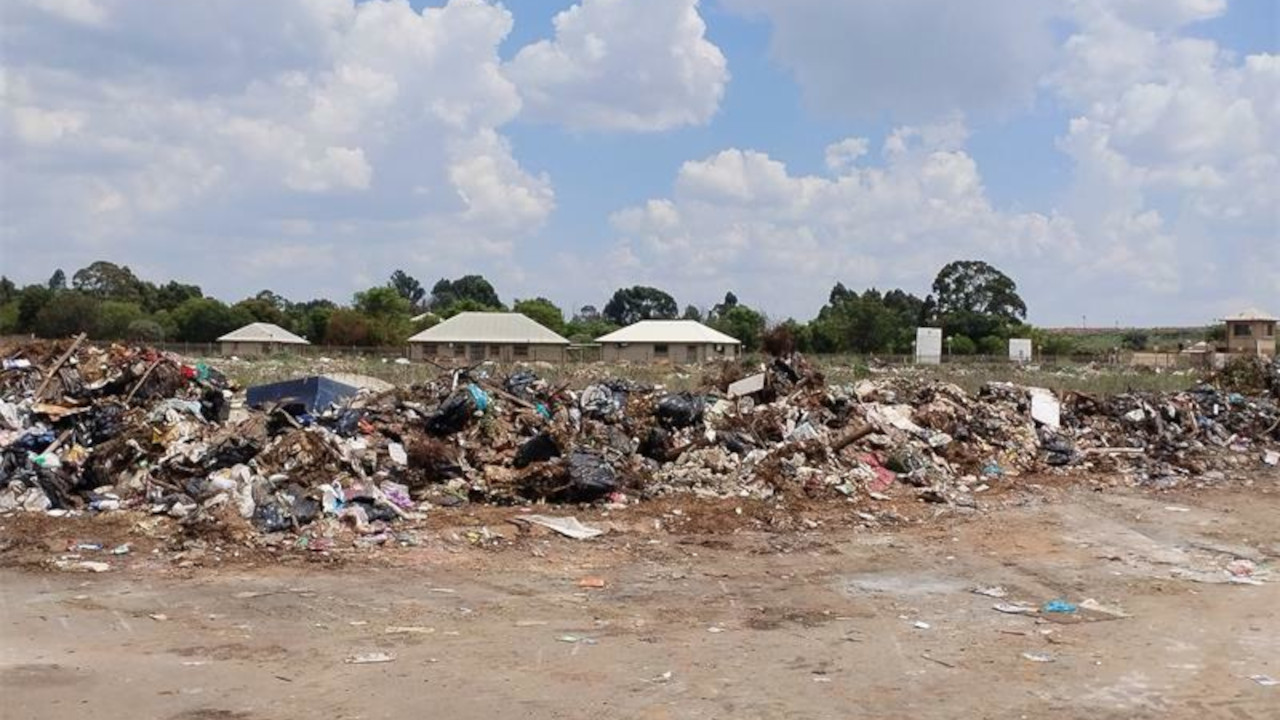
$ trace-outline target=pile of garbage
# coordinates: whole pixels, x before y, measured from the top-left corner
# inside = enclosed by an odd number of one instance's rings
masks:
[[[1275,396],[1243,394],[1206,384],[1185,392],[1099,396],[990,382],[974,395],[953,384],[892,373],[847,385],[832,386],[800,355],[774,359],[748,375],[742,365],[726,364],[696,392],[676,392],[615,377],[576,388],[551,383],[525,369],[501,378],[483,365],[443,372],[434,381],[405,388],[369,389],[322,377],[250,389],[244,396],[215,369],[150,349],[36,343],[5,349],[0,377],[0,511],[27,510],[56,514],[130,509],[175,518],[189,528],[217,526],[261,533],[294,532],[318,542],[346,529],[375,543],[391,538],[394,525],[437,507],[473,502],[498,504],[628,502],[681,493],[720,497],[880,500],[897,497],[973,506],[976,494],[1033,472],[1125,472],[1137,482],[1166,482],[1280,461],[1280,407]]]

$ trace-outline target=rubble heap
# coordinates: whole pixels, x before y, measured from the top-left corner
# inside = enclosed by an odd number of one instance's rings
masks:
[[[699,391],[675,393],[615,377],[576,389],[553,385],[524,369],[501,379],[477,367],[447,372],[431,383],[381,392],[363,391],[320,410],[280,405],[231,410],[236,390],[214,369],[149,349],[39,343],[7,350],[0,382],[0,511],[101,512],[124,508],[168,515],[189,526],[234,524],[262,532],[298,531],[315,523],[349,527],[361,535],[383,535],[394,522],[434,506],[464,503],[623,502],[676,493],[721,497],[879,498],[910,493],[924,501],[973,505],[973,494],[1028,473],[1088,471],[1124,472],[1136,482],[1168,482],[1280,459],[1280,409],[1275,396],[1243,394],[1206,384],[1181,393],[1097,396],[990,382],[973,395],[950,383],[891,375],[833,387],[800,356],[772,360],[753,376],[731,364]]]

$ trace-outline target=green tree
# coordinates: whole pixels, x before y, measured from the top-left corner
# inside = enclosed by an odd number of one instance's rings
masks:
[[[1017,292],[1016,283],[1001,271],[982,261],[955,261],[943,267],[935,279],[929,301],[935,320],[941,324],[946,334],[962,334],[972,338],[989,336],[1008,337],[1010,326],[1021,322],[1026,316],[1026,306]]]
[[[434,312],[437,317],[441,319],[447,319],[464,312],[494,312],[498,310],[494,307],[485,305],[477,300],[469,299],[458,300],[447,306]]]
[[[565,331],[565,322],[562,310],[549,300],[543,297],[539,297],[532,299],[516,300],[513,305],[513,311],[525,315],[556,333],[562,335]]]
[[[617,329],[617,326],[599,317],[592,319],[584,319],[579,315],[566,325],[563,335],[574,343],[588,343]]]
[[[747,351],[754,351],[759,349],[766,322],[762,314],[750,308],[740,304],[736,304],[727,310],[713,322],[713,326],[720,331],[737,339],[743,344],[743,349]]]
[[[738,305],[739,301],[736,295],[731,291],[727,292],[722,302],[715,305],[708,313],[708,321],[712,321],[723,316],[727,312]]]
[[[233,308],[248,313],[257,322],[264,322],[286,327],[290,324],[286,314],[289,305],[288,301],[271,291],[263,290],[253,297],[242,300],[236,303]]]
[[[102,303],[83,293],[64,292],[54,294],[35,316],[33,330],[38,336],[46,338],[60,338],[86,332],[91,336],[96,336]]]
[[[977,350],[977,344],[967,336],[963,335],[953,335],[948,338],[948,346],[949,352],[953,355],[969,356],[974,354]]]
[[[411,306],[409,300],[401,296],[397,289],[387,286],[379,286],[355,294],[354,301],[354,309],[365,316],[368,333],[368,343],[376,345],[395,345],[403,343],[409,335]]]
[[[43,285],[30,285],[23,288],[18,294],[18,331],[23,332],[36,332],[36,317],[45,306],[56,294]]]
[[[645,286],[634,286],[617,290],[605,306],[602,313],[604,318],[617,325],[623,326],[647,319],[675,319],[680,309],[672,296],[656,288]]]
[[[8,303],[16,299],[18,294],[17,288],[14,282],[5,276],[0,276],[0,304]]]
[[[1033,330],[1030,334],[1035,352],[1043,356],[1050,356],[1061,357],[1073,354],[1077,349],[1075,340],[1069,334]]]
[[[425,290],[419,281],[398,268],[392,274],[389,280],[389,286],[395,289],[402,297],[408,301],[414,310],[419,308],[426,294]]]
[[[175,281],[171,281],[156,288],[150,296],[149,303],[143,308],[151,312],[163,310],[173,310],[186,301],[193,298],[203,298],[203,292],[199,286],[179,283]]]
[[[956,261],[944,266],[935,279],[932,288],[937,312],[942,315],[965,312],[996,316],[1009,321],[1016,321],[1026,318],[1026,306],[1018,294],[1016,283],[1001,271],[983,261]]]
[[[135,303],[109,300],[100,302],[94,337],[103,339],[116,340],[128,338],[130,326],[135,322],[144,319],[144,314],[140,306]]]
[[[96,261],[88,266],[77,271],[72,278],[73,288],[94,297],[102,299],[111,299],[141,303],[146,293],[144,285],[127,266],[121,266],[105,261]]]
[[[141,318],[130,323],[125,334],[126,339],[133,341],[152,342],[158,342],[164,340],[166,336],[164,327],[158,322],[152,319]]]
[[[315,299],[302,303],[295,303],[290,306],[288,313],[289,323],[292,331],[303,336],[312,342],[318,344],[326,344],[327,340],[325,336],[331,313],[338,308],[336,304],[326,299]]]
[[[18,315],[18,304],[16,300],[11,300],[0,305],[0,336],[15,334],[19,332]]]
[[[219,337],[254,321],[254,317],[242,308],[233,309],[215,298],[191,298],[184,302],[171,313],[177,331],[176,338],[186,342],[213,342]]]
[[[1139,330],[1132,330],[1125,333],[1120,344],[1125,348],[1130,350],[1139,351],[1144,350],[1148,345],[1149,341],[1149,337],[1146,332]]]
[[[702,314],[698,307],[691,304],[686,306],[681,318],[687,320],[692,320],[700,322],[703,320]]]
[[[1007,356],[1008,348],[1008,342],[1006,338],[988,335],[980,338],[977,344],[977,352],[982,355],[990,357],[1003,357]]]
[[[455,280],[441,279],[432,287],[430,309],[439,311],[465,300],[470,300],[487,309],[499,309],[503,307],[497,294],[490,282],[480,275],[467,275]]]
[[[809,342],[813,350],[819,352],[840,352],[877,353],[897,351],[902,339],[908,332],[914,337],[914,326],[908,327],[903,318],[885,305],[883,297],[873,288],[860,295],[847,289],[839,282],[829,295],[829,303],[820,310],[818,316],[809,326]]]
[[[61,291],[67,289],[67,281],[65,273],[60,267],[53,272],[46,285],[49,289],[55,292]]]
[[[354,294],[354,308],[367,315],[376,317],[381,316],[406,315],[410,314],[410,303],[393,288],[382,286],[373,288]]]
[[[368,317],[356,310],[345,308],[333,309],[329,314],[327,326],[324,333],[325,343],[330,345],[345,346],[365,346],[373,344]]]

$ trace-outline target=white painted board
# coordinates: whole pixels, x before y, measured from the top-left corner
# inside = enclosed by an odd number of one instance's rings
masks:
[[[917,364],[930,364],[935,365],[940,364],[942,353],[942,332],[941,328],[918,327],[916,337],[915,359]]]
[[[1018,338],[1013,338],[1009,340],[1009,359],[1014,362],[1026,363],[1032,361],[1032,342],[1030,339]]]

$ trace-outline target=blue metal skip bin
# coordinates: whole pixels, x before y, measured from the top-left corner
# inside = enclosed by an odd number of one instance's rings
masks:
[[[323,376],[311,376],[299,379],[249,387],[246,392],[246,402],[249,406],[262,409],[278,405],[293,412],[302,412],[313,413],[323,410],[333,404],[358,393],[358,388]]]

